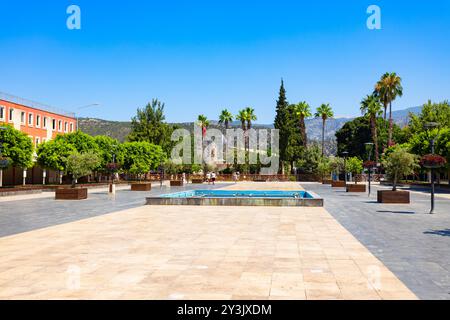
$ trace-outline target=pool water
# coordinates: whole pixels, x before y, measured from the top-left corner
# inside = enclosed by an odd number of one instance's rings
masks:
[[[192,190],[188,191],[164,195],[161,197],[166,198],[244,198],[267,199],[313,199],[314,197],[306,191],[277,191],[255,190],[249,190],[245,191],[237,190]]]

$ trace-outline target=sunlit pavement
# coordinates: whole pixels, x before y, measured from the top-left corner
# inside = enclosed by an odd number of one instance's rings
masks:
[[[106,195],[96,198],[95,202],[62,202],[74,217],[79,215],[84,218],[67,222],[56,219],[54,225],[0,238],[0,299],[247,299],[416,299],[415,295],[381,262],[343,227],[324,208],[220,207],[140,206],[144,199],[128,191],[120,191],[117,195],[121,204],[134,201],[134,207],[122,211],[89,217],[89,212],[95,204],[107,206],[112,200]],[[300,188],[297,183],[259,183],[258,188],[296,190]],[[22,201],[15,201],[17,225],[29,218],[21,210]],[[60,209],[61,203],[48,199],[41,199],[51,212],[55,206]],[[218,185],[222,187],[250,189],[257,184]],[[0,218],[7,214],[9,223],[14,222],[2,203]]]

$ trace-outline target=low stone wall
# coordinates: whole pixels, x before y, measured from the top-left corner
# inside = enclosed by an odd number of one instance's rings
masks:
[[[150,197],[146,199],[146,205],[175,205],[198,206],[255,206],[278,207],[323,207],[324,203],[323,199],[319,198],[284,199],[272,199],[250,198],[174,198]]]

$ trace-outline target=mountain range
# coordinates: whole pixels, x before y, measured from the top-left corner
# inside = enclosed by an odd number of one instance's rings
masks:
[[[79,118],[79,125],[82,131],[94,136],[99,135],[106,135],[119,140],[120,141],[125,141],[127,136],[131,130],[131,121],[112,121],[93,118]],[[335,133],[349,121],[353,120],[355,118],[333,118],[326,121],[326,132],[325,139],[330,142],[335,141]],[[322,121],[319,117],[312,119],[307,119],[306,122],[307,131],[309,140],[316,141],[320,141],[322,134]],[[408,123],[410,113],[419,113],[422,107],[414,107],[402,110],[393,111],[393,120],[401,127],[406,126]],[[192,130],[193,126],[193,122],[188,122],[184,123],[172,123],[184,128]],[[255,124],[253,128],[273,128],[273,124]],[[211,127],[214,128],[221,128],[220,127],[217,121],[211,121]],[[236,121],[232,123],[232,127],[239,127],[240,123]]]

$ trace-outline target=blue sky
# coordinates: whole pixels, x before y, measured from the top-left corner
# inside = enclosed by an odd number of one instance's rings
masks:
[[[215,120],[224,107],[235,113],[241,108],[253,105],[261,123],[272,123],[281,77],[285,80],[288,98],[291,103],[307,100],[314,108],[324,102],[331,103],[338,116],[359,115],[359,100],[372,91],[375,82],[385,71],[395,71],[403,78],[405,95],[394,104],[394,110],[420,105],[429,99],[436,100],[449,99],[450,79],[450,0],[422,1],[319,1],[166,1],[105,1],[101,0],[13,1],[0,0],[0,90],[72,111],[78,107],[98,101],[102,107],[83,110],[80,115],[115,120],[129,120],[138,106],[142,107],[154,97],[166,102],[167,121],[192,121],[200,112]],[[366,26],[366,8],[372,4],[380,5],[382,12],[382,30],[368,30]],[[71,4],[78,4],[82,11],[82,30],[66,29],[66,8]]]

